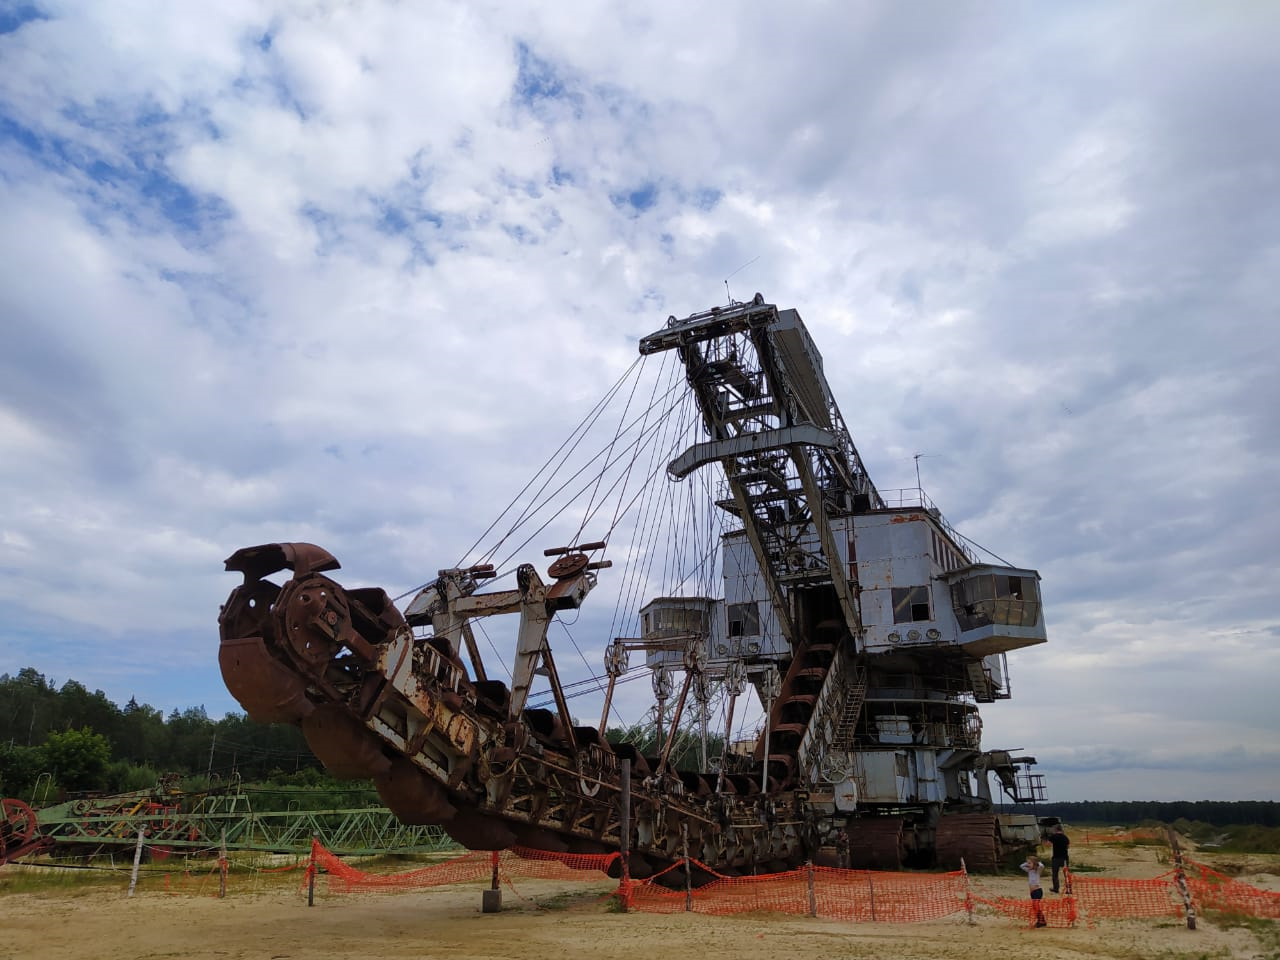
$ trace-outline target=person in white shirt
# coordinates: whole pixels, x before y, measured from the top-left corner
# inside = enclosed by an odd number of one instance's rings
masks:
[[[1041,874],[1044,868],[1042,864],[1036,856],[1030,854],[1020,867],[1027,875],[1031,898],[1033,902],[1036,920],[1035,927],[1046,927],[1046,920],[1040,902],[1043,897],[1043,890],[1041,884]]]

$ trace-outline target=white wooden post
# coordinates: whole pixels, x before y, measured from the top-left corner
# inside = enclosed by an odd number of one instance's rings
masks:
[[[132,898],[137,883],[141,859],[144,846],[145,826],[140,826],[134,856],[130,881],[127,896]]]

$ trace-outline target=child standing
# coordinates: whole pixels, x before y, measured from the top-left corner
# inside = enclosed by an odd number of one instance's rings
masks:
[[[1036,920],[1034,926],[1043,927],[1047,925],[1041,904],[1043,896],[1043,890],[1041,884],[1041,874],[1043,870],[1043,865],[1035,855],[1029,855],[1026,860],[1020,865],[1020,869],[1026,872]]]

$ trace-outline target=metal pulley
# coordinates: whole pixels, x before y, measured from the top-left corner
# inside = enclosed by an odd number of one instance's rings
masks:
[[[781,678],[777,668],[771,665],[761,674],[759,689],[762,698],[770,703],[777,698],[781,687]]]
[[[823,781],[829,784],[835,784],[845,781],[849,776],[852,770],[852,765],[848,754],[841,751],[832,751],[824,755],[820,767],[820,775]]]
[[[667,667],[663,666],[654,670],[651,679],[652,690],[656,699],[664,701],[670,698],[673,690],[673,682],[671,672]]]
[[[740,695],[746,687],[747,675],[745,667],[741,660],[732,660],[726,667],[723,677],[723,683],[728,694],[735,697]]]
[[[604,659],[604,665],[607,676],[616,677],[625,674],[629,666],[629,652],[624,644],[616,639],[606,648]]]
[[[705,712],[711,696],[710,679],[704,672],[696,672],[693,678],[692,691],[695,701],[700,705],[700,709]]]
[[[700,674],[705,670],[707,655],[705,641],[698,640],[688,643],[684,651],[683,662],[686,669],[691,673]]]
[[[562,579],[577,575],[585,570],[589,564],[589,557],[582,553],[572,553],[561,556],[550,565],[547,572],[550,577],[556,579]]]

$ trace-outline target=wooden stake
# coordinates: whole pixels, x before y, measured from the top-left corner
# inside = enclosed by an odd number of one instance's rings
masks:
[[[224,828],[221,833],[221,837],[219,861],[219,872],[220,874],[218,898],[225,898],[226,892],[226,884],[228,869],[228,864],[226,842],[226,832]]]
[[[691,912],[692,906],[691,865],[690,865],[688,849],[688,826],[687,822],[681,822],[682,852],[684,863],[686,893],[685,902],[685,912]]]
[[[620,781],[620,807],[619,816],[621,871],[619,892],[622,912],[627,912],[630,895],[630,872],[629,868],[630,840],[631,772],[631,760],[625,757],[621,762]]]
[[[817,917],[816,901],[814,877],[814,867],[812,861],[808,860],[806,864],[809,907],[809,913],[811,917]]]
[[[1175,830],[1171,826],[1167,828],[1168,841],[1174,858],[1175,868],[1175,880],[1180,893],[1183,899],[1187,922],[1187,928],[1194,931],[1196,927],[1196,918],[1194,905],[1186,879],[1180,847]]]
[[[965,907],[967,914],[967,921],[970,926],[976,923],[974,915],[974,899],[970,879],[963,856],[960,861],[961,870],[965,883]]]
[[[307,903],[308,907],[314,907],[314,897],[317,868],[316,857],[316,852],[317,838],[313,835],[310,858],[308,868],[308,892]]]
[[[127,896],[132,898],[137,883],[142,855],[144,846],[145,826],[139,828],[132,868],[131,876]]]

